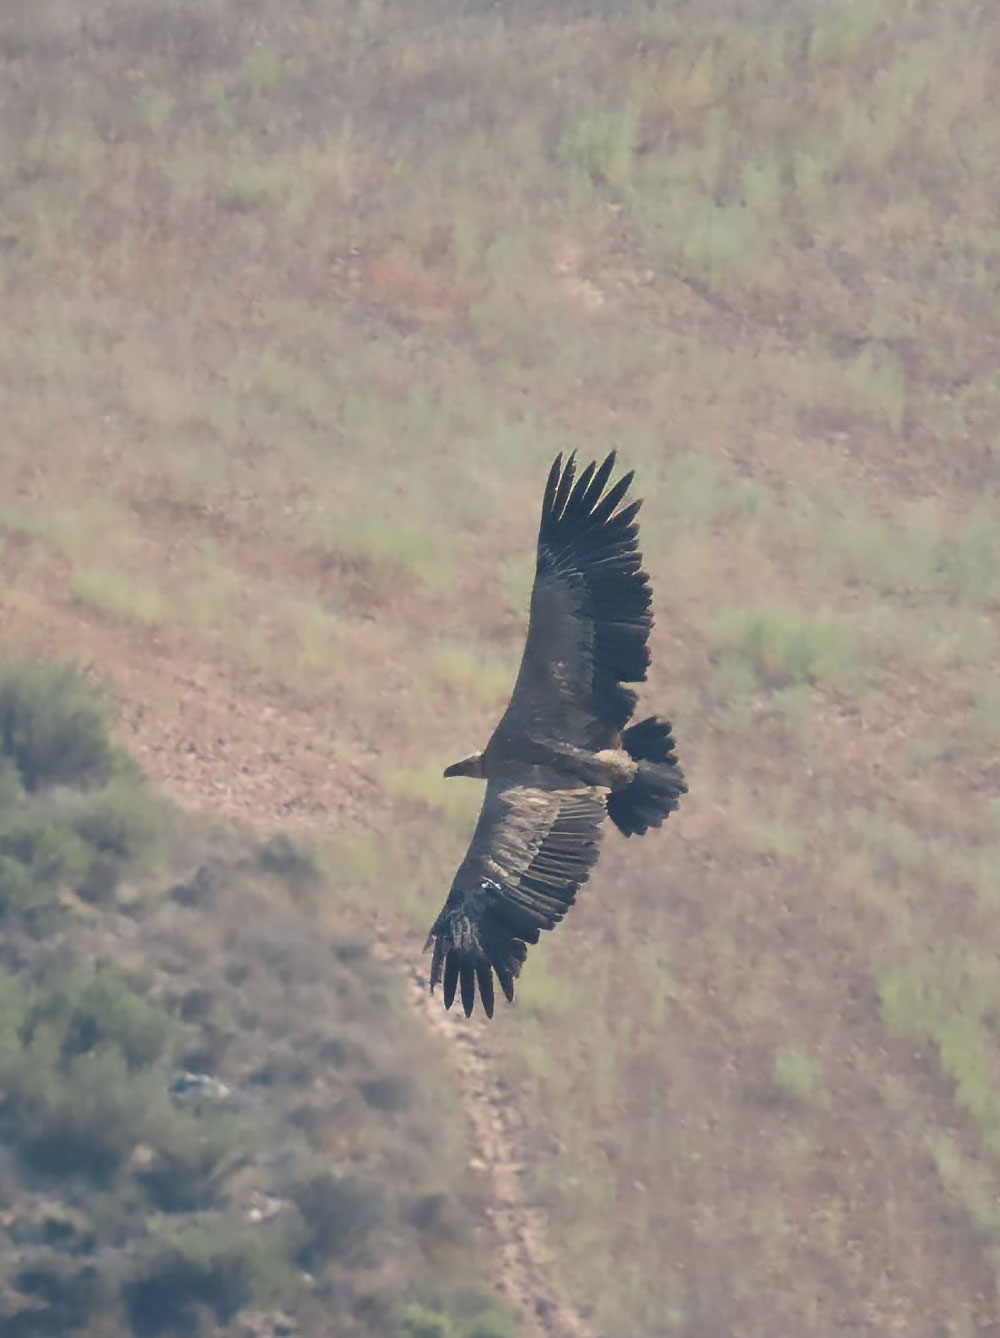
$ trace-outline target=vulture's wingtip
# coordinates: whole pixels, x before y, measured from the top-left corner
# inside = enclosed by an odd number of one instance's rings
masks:
[[[465,1017],[470,1017],[475,1009],[477,994],[487,1019],[493,1019],[496,995],[492,965],[485,956],[476,957],[452,949],[438,957],[439,939],[435,943],[435,957],[429,983],[429,992],[433,994],[437,983],[443,981],[443,1000],[446,1011],[450,1009],[458,997]],[[498,970],[497,975],[501,989],[508,1002],[513,1002],[513,971]]]

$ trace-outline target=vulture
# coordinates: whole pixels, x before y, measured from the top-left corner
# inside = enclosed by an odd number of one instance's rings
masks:
[[[626,836],[640,835],[664,822],[688,788],[676,759],[671,723],[654,715],[631,725],[637,694],[624,684],[643,682],[648,669],[651,590],[638,548],[636,516],[642,502],[626,500],[633,471],[609,485],[616,458],[613,450],[600,465],[592,461],[577,476],[575,453],[552,463],[544,493],[526,643],[510,702],[485,748],[445,769],[443,775],[485,778],[485,797],[471,843],[424,947],[431,950],[430,991],[443,981],[444,1006],[450,1009],[458,988],[466,1017],[473,1013],[477,985],[486,1016],[494,1015],[494,974],[509,1003],[529,946],[562,919],[597,861],[605,816]]]

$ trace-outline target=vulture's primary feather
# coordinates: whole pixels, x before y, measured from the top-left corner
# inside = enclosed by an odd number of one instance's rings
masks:
[[[625,835],[640,834],[665,820],[687,788],[677,763],[670,723],[652,716],[627,728],[638,698],[625,684],[644,681],[648,669],[651,591],[638,548],[637,514],[642,502],[626,500],[632,472],[609,485],[615,461],[613,450],[600,465],[593,461],[577,475],[574,456],[554,460],[544,493],[526,646],[509,705],[484,750],[447,769],[444,774],[487,778],[485,799],[471,844],[427,941],[433,952],[429,985],[443,984],[445,1006],[450,1008],[458,991],[467,1016],[473,1011],[477,989],[488,1017],[494,1012],[494,974],[507,1000],[513,1001],[514,985],[530,945],[562,919],[597,860],[603,820],[606,814]]]

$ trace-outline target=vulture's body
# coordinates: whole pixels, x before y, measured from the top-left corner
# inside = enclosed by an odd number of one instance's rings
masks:
[[[509,1001],[528,946],[563,917],[597,860],[603,819],[608,815],[627,837],[658,825],[674,810],[687,787],[676,761],[670,723],[651,717],[629,727],[637,695],[623,684],[644,681],[649,662],[650,588],[638,549],[636,517],[641,502],[625,503],[631,472],[608,489],[615,452],[599,466],[592,462],[576,477],[574,458],[554,461],[544,494],[527,641],[509,706],[484,750],[445,770],[445,775],[478,776],[488,780],[483,807],[468,851],[427,942],[433,946],[430,989],[443,980],[445,1006],[450,1008],[459,985],[465,1014],[472,1014],[477,982],[486,1014],[493,1016],[494,972]]]

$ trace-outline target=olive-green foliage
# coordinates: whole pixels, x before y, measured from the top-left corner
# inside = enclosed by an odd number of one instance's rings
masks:
[[[518,1328],[516,1319],[509,1313],[497,1311],[488,1311],[477,1317],[466,1333],[465,1338],[517,1338]]]
[[[0,870],[6,869],[6,877],[0,871],[0,912],[64,885],[74,887],[84,879],[91,867],[92,855],[85,842],[79,838],[67,824],[34,809],[10,809],[0,825]]]
[[[563,137],[561,149],[562,156],[567,163],[582,171],[595,183],[606,182],[621,184],[628,178],[638,130],[638,119],[635,111],[630,109],[622,111],[600,111],[588,116],[567,129]]]
[[[447,1315],[418,1304],[411,1304],[405,1308],[401,1316],[399,1331],[400,1338],[452,1338],[454,1331],[451,1321]]]
[[[153,851],[163,826],[162,806],[153,801],[140,784],[121,781],[112,783],[98,794],[85,800],[75,812],[72,823],[74,829],[96,853],[123,861],[145,857]]]
[[[820,1069],[815,1060],[800,1046],[789,1045],[780,1048],[774,1056],[773,1073],[775,1083],[781,1092],[789,1099],[795,1102],[805,1102],[815,1094],[821,1079]]]
[[[38,1027],[13,1060],[7,1063],[2,1077],[7,1096],[5,1122],[33,1167],[52,1176],[80,1176],[106,1184],[148,1130],[152,1114],[164,1104],[163,1082],[153,1073],[132,1071],[120,1051],[109,1047],[61,1059],[59,1039],[50,1028]]]
[[[38,996],[33,1006],[29,1028],[42,1024],[60,1028],[63,1055],[81,1054],[106,1045],[116,1046],[130,1067],[137,1068],[153,1063],[160,1058],[176,1027],[173,1019],[161,1008],[132,988],[124,974],[112,966],[90,976],[82,972],[70,972]]]
[[[339,1176],[331,1172],[321,1172],[295,1185],[292,1190],[292,1198],[303,1219],[304,1229],[300,1247],[300,1256],[304,1266],[312,1270],[330,1258],[352,1259],[362,1256],[369,1237],[384,1215],[382,1196],[378,1187],[356,1176]]]
[[[993,1072],[993,1023],[1000,1001],[1000,969],[994,957],[955,943],[899,963],[886,971],[878,980],[883,1019],[890,1034],[933,1045],[942,1069],[954,1083],[956,1104],[969,1116],[979,1130],[984,1143],[995,1157],[1000,1156],[1000,1104]]]
[[[147,1141],[153,1152],[150,1163],[137,1172],[137,1178],[155,1209],[170,1213],[193,1212],[218,1206],[226,1177],[244,1163],[254,1150],[255,1140],[251,1125],[214,1107],[188,1110],[161,1107],[151,1127]]]
[[[162,1241],[150,1249],[135,1278],[126,1285],[125,1298],[132,1329],[137,1336],[165,1333],[190,1334],[196,1330],[198,1307],[207,1306],[221,1323],[226,1323],[245,1305],[277,1302],[294,1288],[297,1278],[289,1262],[288,1243],[280,1225],[248,1226],[221,1219],[194,1223],[162,1233]]]
[[[72,667],[29,662],[0,663],[0,753],[14,761],[25,789],[33,791],[50,784],[96,785],[108,781],[114,769],[116,754],[106,731],[111,709],[107,700],[94,686],[84,680]]]
[[[262,870],[280,879],[294,898],[307,899],[322,887],[324,879],[323,865],[316,851],[302,841],[278,831],[262,842],[258,849],[257,858]]]
[[[123,571],[103,568],[88,568],[75,571],[71,583],[71,591],[75,599],[106,614],[143,623],[154,624],[162,620],[164,609],[163,601],[155,588],[140,583]]]
[[[57,900],[66,889],[94,902],[110,897],[128,868],[153,857],[163,829],[163,807],[151,798],[133,764],[116,752],[106,731],[111,711],[104,695],[70,668],[20,663],[0,669],[0,743],[5,750],[0,775],[0,913]]]
[[[172,1020],[128,985],[120,974],[109,970],[91,978],[71,970],[45,986],[25,987],[9,976],[3,979],[5,1025],[0,1050],[0,1082],[7,1096],[2,1119],[35,1167],[54,1175],[80,1175],[107,1182],[140,1139],[155,1138],[157,1123],[170,1114],[162,1077],[144,1071],[159,1058],[172,1030]]]
[[[752,667],[762,687],[780,688],[799,683],[812,683],[824,680],[842,683],[856,675],[858,654],[854,632],[849,622],[832,612],[809,613],[799,609],[767,608],[751,611],[730,607],[718,613],[710,630],[710,639],[720,651],[741,656]]]
[[[100,1312],[106,1313],[113,1296],[113,1289],[106,1278],[86,1260],[75,1258],[69,1253],[61,1257],[51,1252],[16,1268],[9,1277],[12,1291],[28,1301],[26,1307],[5,1318],[5,1338],[47,1338],[58,1335],[94,1331],[85,1327],[92,1318],[100,1325]],[[57,1230],[63,1224],[54,1222]]]
[[[29,869],[19,860],[0,853],[0,915],[12,907],[21,907],[28,904],[33,898],[37,885]]]
[[[6,756],[0,756],[0,814],[6,808],[20,798],[23,792],[18,768],[12,759]]]
[[[353,1334],[366,1338],[391,1331],[414,1298],[427,1298],[434,1314],[467,1313],[454,1278],[476,1273],[467,1212],[447,1167],[465,1165],[453,1100],[410,1051],[423,1040],[407,1019],[388,974],[359,937],[327,938],[314,920],[274,909],[275,882],[316,889],[327,875],[309,848],[279,832],[263,843],[198,827],[167,811],[117,760],[107,773],[81,774],[79,784],[25,786],[9,758],[0,803],[0,908],[19,973],[0,968],[0,1139],[10,1149],[4,1201],[15,1240],[38,1240],[23,1268],[16,1244],[8,1261],[18,1297],[9,1325],[15,1335],[70,1333],[98,1314],[112,1337],[201,1333],[207,1324],[230,1324],[241,1311],[278,1306],[297,1312],[300,1333],[326,1338],[329,1316],[324,1306],[311,1320],[303,1269],[334,1291]],[[40,1234],[33,1205],[40,1186],[54,1201],[55,1217],[85,1217],[82,1227]],[[382,1261],[388,1266],[377,1300],[356,1280]],[[59,676],[66,697],[86,701],[87,686]],[[211,886],[211,896],[177,896],[178,888]],[[347,1165],[330,1170],[331,1139]],[[8,719],[23,736],[20,698]],[[48,681],[45,674],[24,666],[25,682]],[[126,871],[130,895],[112,896]],[[40,906],[53,933],[38,932]]]

